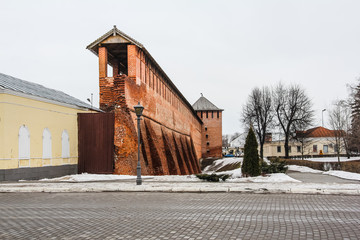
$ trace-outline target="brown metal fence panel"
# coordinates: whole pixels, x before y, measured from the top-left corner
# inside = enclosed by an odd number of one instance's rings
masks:
[[[78,150],[79,154],[78,173],[113,173],[114,167],[114,113],[78,113]]]

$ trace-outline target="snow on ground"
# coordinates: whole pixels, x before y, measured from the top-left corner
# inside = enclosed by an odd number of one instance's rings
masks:
[[[151,181],[166,182],[191,182],[202,181],[194,175],[165,175],[163,176],[145,176],[151,178],[150,182]]]
[[[338,162],[338,158],[336,157],[323,157],[319,158],[305,158],[304,160],[312,161],[317,162]],[[360,157],[350,157],[349,159],[346,157],[340,157],[340,162],[352,161],[356,160],[360,160]]]
[[[205,192],[228,192],[251,193],[296,193],[319,194],[341,194],[360,195],[360,184],[319,183],[288,182],[276,183],[267,181],[267,182],[211,182],[199,181],[201,182],[154,182],[149,179],[145,179],[142,185],[136,185],[135,181],[118,181],[96,182],[79,182],[75,183],[65,182],[46,182],[32,181],[28,182],[4,183],[0,184],[0,192],[110,192],[121,192],[125,191],[130,192]]]
[[[341,178],[352,180],[359,180],[360,182],[360,174],[356,173],[349,172],[336,170],[329,170],[331,171],[323,172],[323,174],[334,176]]]
[[[231,175],[230,178],[241,178],[242,176],[241,168],[237,168],[237,169],[227,171],[217,172],[215,173],[218,175],[222,174],[226,174]]]
[[[136,179],[136,176],[127,175],[123,175],[103,174],[93,174],[83,173],[81,174],[69,175],[57,178],[47,179],[43,179],[39,180],[39,181],[68,182],[80,182],[99,181],[104,181],[117,180]]]
[[[137,176],[129,175],[122,175],[100,174],[90,174],[84,173],[82,174],[70,175],[62,177],[50,179],[42,179],[38,181],[45,182],[100,182],[104,181],[127,180],[135,180]],[[291,182],[301,182],[290,177],[285,174],[280,173],[276,174],[271,174],[264,176],[242,178],[241,168],[222,172],[216,172],[217,175],[222,174],[228,174],[232,176],[225,182],[249,182],[268,183]],[[194,175],[166,175],[164,176],[142,176],[143,180],[154,182],[171,182],[175,183],[188,182],[201,182],[204,180],[201,180]],[[207,174],[211,174],[214,172],[210,172]]]
[[[264,159],[263,157],[264,162],[270,165],[271,163],[271,162],[266,156]]]
[[[324,171],[317,170],[304,166],[292,165],[288,165],[288,170],[301,172],[308,173],[321,173]]]
[[[238,158],[224,158],[216,160],[210,165],[204,168],[203,172],[208,172],[211,168],[214,172],[215,171],[227,165],[237,164],[238,163],[242,163],[243,159],[242,157]]]
[[[287,175],[283,173],[267,174],[269,175],[263,176],[251,177],[245,178],[247,177],[242,177],[241,168],[237,168],[237,169],[226,171],[220,172],[216,172],[217,175],[222,174],[228,174],[232,176],[230,178],[225,181],[227,182],[231,182],[238,183],[244,182],[263,183],[275,183],[296,182],[301,182],[301,181],[294,179]]]
[[[242,178],[241,167],[236,169],[222,172],[207,171],[203,171],[203,173],[211,174],[214,173],[218,175],[221,174],[227,174],[231,176],[226,182],[242,183],[240,182],[266,183],[281,183],[302,182],[288,176],[288,175],[281,173],[273,174],[269,174],[265,176]],[[90,174],[84,173],[82,174],[71,175],[50,179],[44,179],[38,180],[44,182],[88,182],[126,180],[135,180],[137,176],[131,175],[100,174]],[[331,171],[325,172],[313,169],[308,167],[295,165],[288,165],[288,170],[309,173],[319,173],[326,174],[350,180],[360,180],[360,174],[342,171]],[[166,175],[164,176],[141,176],[145,180],[155,182],[198,182],[202,181],[194,175]],[[215,170],[227,165],[241,163],[243,159],[241,158],[225,158],[214,161],[212,165]]]
[[[283,173],[275,173],[273,174],[269,174],[265,176],[261,176],[244,178],[232,178],[227,180],[227,181],[237,183],[245,182],[262,183],[289,183],[294,182],[292,183],[297,183],[301,182],[301,181],[294,179]]]
[[[135,180],[137,176],[133,175],[125,175],[105,174],[91,174],[85,173],[81,174],[69,175],[57,178],[49,179],[42,179],[38,181],[55,182],[85,182],[104,181],[127,180]],[[142,176],[142,179],[151,179],[151,181],[175,182],[190,181],[201,181],[194,175],[171,175],[157,176],[153,176],[145,175],[147,176]]]

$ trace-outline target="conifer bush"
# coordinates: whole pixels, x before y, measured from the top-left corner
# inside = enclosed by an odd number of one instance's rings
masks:
[[[251,127],[247,136],[244,148],[244,156],[242,166],[242,175],[246,177],[251,176],[259,176],[261,172],[260,169],[260,164],[258,150],[258,144],[254,133],[252,128]]]
[[[288,168],[286,165],[286,161],[282,160],[281,161],[278,157],[270,161],[270,164],[268,164],[264,161],[261,162],[261,170],[263,174],[281,173],[286,173],[286,172]]]
[[[225,181],[231,176],[227,174],[218,174],[218,175],[214,173],[210,175],[208,174],[196,174],[196,176],[200,179],[212,182],[219,182],[219,180]]]

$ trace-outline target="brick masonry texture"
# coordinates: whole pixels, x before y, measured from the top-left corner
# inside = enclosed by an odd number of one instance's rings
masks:
[[[181,99],[154,66],[146,58],[141,49],[134,45],[127,45],[128,75],[118,73],[117,63],[113,63],[113,77],[108,77],[106,73],[108,57],[106,47],[99,47],[99,75],[100,97],[100,108],[105,111],[115,113],[115,131],[114,135],[115,153],[115,174],[136,174],[137,156],[137,121],[133,108],[139,101],[144,107],[143,116],[141,122],[141,158],[142,174],[147,175],[190,174],[200,172],[199,159],[201,155],[202,133],[202,123],[185,103]]]
[[[359,239],[360,202],[357,196],[281,194],[189,193],[123,193],[0,193],[0,239],[200,239],[329,239]]]
[[[222,111],[197,111],[198,116],[200,117],[203,122],[202,133],[202,157],[205,158],[213,157],[214,158],[222,158]]]

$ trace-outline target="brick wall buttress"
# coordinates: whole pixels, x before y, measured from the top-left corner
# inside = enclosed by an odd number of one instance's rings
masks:
[[[144,107],[143,116],[141,122],[141,140],[140,157],[142,169],[142,174],[160,175],[169,174],[190,174],[199,172],[199,163],[197,157],[201,155],[201,122],[196,119],[183,103],[176,104],[177,100],[174,96],[169,97],[170,90],[159,76],[155,77],[154,73],[149,74],[149,70],[144,62],[142,52],[135,45],[128,45],[128,76],[124,74],[118,75],[118,70],[114,69],[114,77],[106,77],[107,51],[105,47],[99,47],[99,58],[100,108],[105,111],[115,113],[115,129],[114,136],[115,152],[114,156],[115,166],[114,174],[129,174],[136,175],[138,143],[137,138],[137,122],[133,107],[139,101]]]

